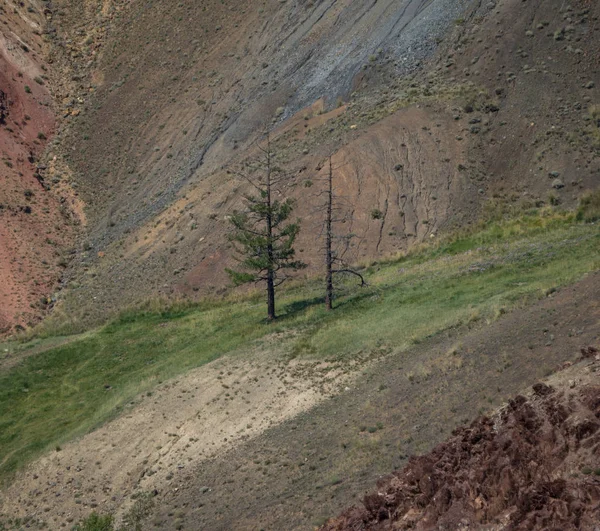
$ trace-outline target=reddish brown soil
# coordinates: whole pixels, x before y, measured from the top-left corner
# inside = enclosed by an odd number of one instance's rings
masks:
[[[46,174],[46,164],[40,160],[55,128],[55,120],[45,74],[41,36],[40,14],[12,8],[2,15],[8,18],[9,24],[0,26],[0,165],[0,302],[0,334],[34,323],[51,303],[53,291],[61,274],[61,264],[65,264],[65,250],[72,242],[74,235],[71,211],[73,200],[67,190],[62,190],[49,180]]]
[[[457,429],[450,440],[439,445],[429,454],[412,458],[404,469],[378,482],[377,490],[365,496],[361,507],[354,507],[323,527],[322,531],[425,529],[465,529],[469,528],[507,530],[593,530],[600,521],[600,388],[597,375],[588,386],[577,387],[573,381],[557,389],[542,383],[534,384],[532,397],[517,396],[494,417],[480,417],[469,426]],[[584,349],[584,355],[597,356],[597,349]]]

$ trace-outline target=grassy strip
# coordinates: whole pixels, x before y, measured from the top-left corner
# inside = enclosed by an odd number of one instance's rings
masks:
[[[317,281],[291,287],[280,294],[280,319],[271,325],[264,322],[264,302],[255,296],[241,299],[126,312],[106,326],[26,359],[0,376],[0,479],[6,481],[28,461],[78,435],[88,432],[115,415],[141,393],[150,390],[160,382],[200,366],[224,354],[234,353],[259,340],[268,340],[271,334],[295,331],[272,343],[284,355],[336,358],[351,357],[384,349],[402,349],[444,329],[479,319],[493,319],[515,305],[581,278],[585,273],[600,268],[600,234],[595,226],[574,224],[572,215],[536,214],[514,221],[494,224],[477,233],[448,240],[434,247],[365,268],[370,288],[349,290],[339,300],[336,312],[326,313],[321,302],[322,286]]]

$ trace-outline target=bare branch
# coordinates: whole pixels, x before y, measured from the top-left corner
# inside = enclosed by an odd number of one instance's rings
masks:
[[[354,270],[350,269],[341,269],[339,270],[332,270],[332,273],[336,274],[345,273],[351,274],[356,276],[360,278],[361,282],[361,287],[365,286],[369,286],[368,285],[363,276],[358,272]]]

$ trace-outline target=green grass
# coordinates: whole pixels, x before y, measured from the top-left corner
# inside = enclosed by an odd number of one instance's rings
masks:
[[[447,328],[483,319],[492,320],[511,307],[545,295],[549,289],[573,282],[590,271],[600,269],[600,233],[594,225],[576,224],[572,214],[536,213],[517,220],[493,224],[477,232],[449,239],[406,255],[364,268],[370,287],[354,288],[348,281],[333,313],[323,309],[321,281],[299,283],[281,292],[278,303],[280,318],[273,325],[264,322],[265,305],[258,295],[163,308],[128,311],[104,327],[68,340],[49,338],[36,341],[32,348],[41,349],[46,343],[49,349],[30,356],[0,375],[0,479],[7,482],[25,463],[47,451],[54,451],[70,439],[88,432],[119,413],[140,395],[164,381],[226,354],[237,354],[264,340],[262,348],[276,348],[281,357],[299,356],[346,360],[392,350],[401,350]],[[280,334],[277,341],[268,341],[272,334]],[[25,355],[28,344],[20,347]]]
[[[600,190],[597,190],[584,195],[581,199],[579,207],[577,211],[576,218],[579,221],[583,221],[587,223],[592,223],[600,221]]]

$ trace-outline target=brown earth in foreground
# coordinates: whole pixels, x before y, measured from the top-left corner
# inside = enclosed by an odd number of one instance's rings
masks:
[[[599,378],[600,356],[597,349],[589,347],[581,352],[594,360],[585,367],[584,384],[563,378],[555,385],[535,384],[530,398],[519,395],[492,417],[480,417],[469,426],[456,429],[452,438],[436,447],[430,454],[412,458],[404,469],[378,482],[377,490],[364,497],[363,506],[349,509],[340,517],[323,526],[321,531],[348,531],[417,529],[562,530],[597,530],[600,523],[600,384]]]

